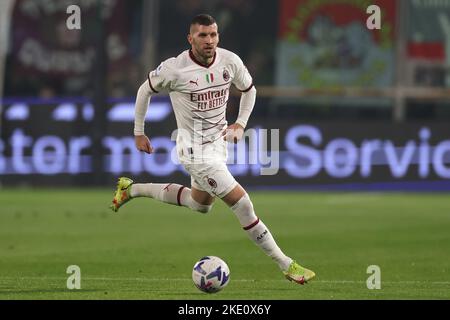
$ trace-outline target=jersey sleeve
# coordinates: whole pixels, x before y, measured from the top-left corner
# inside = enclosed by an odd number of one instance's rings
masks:
[[[175,59],[176,58],[171,58],[161,63],[154,71],[149,72],[148,77],[148,82],[151,89],[154,93],[157,93],[161,90],[165,90],[170,91],[174,87],[174,83],[176,78],[176,74],[172,65]]]
[[[252,88],[253,86],[253,81],[251,76],[246,67],[242,61],[239,57],[240,56],[235,55],[233,61],[234,59],[235,71],[235,75],[232,81],[232,82],[238,90],[243,91],[241,92],[246,92]]]

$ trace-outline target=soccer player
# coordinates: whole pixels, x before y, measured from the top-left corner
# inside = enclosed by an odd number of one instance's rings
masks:
[[[230,173],[226,165],[227,157],[227,142],[237,142],[242,138],[246,125],[255,103],[256,93],[250,74],[240,58],[230,51],[217,47],[219,40],[218,27],[213,17],[204,13],[193,18],[187,39],[192,48],[183,52],[176,57],[165,60],[153,71],[148,74],[148,79],[140,86],[136,97],[134,132],[136,148],[151,155],[153,151],[149,138],[144,134],[144,123],[151,96],[163,90],[169,92],[176,119],[178,129],[176,148],[180,162],[191,176],[191,188],[173,183],[160,184],[154,183],[139,184],[126,177],[119,178],[116,192],[111,207],[112,211],[118,211],[123,204],[136,197],[148,197],[170,204],[187,207],[204,214],[211,210],[215,197],[219,197],[229,206],[252,241],[277,263],[287,279],[303,285],[315,276],[314,272],[303,267],[282,252],[267,227],[256,215],[249,195]],[[235,123],[228,126],[225,116],[230,86],[233,85],[242,92],[238,117]]]

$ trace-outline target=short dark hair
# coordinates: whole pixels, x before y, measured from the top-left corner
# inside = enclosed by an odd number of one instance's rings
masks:
[[[197,24],[207,26],[209,26],[217,22],[215,20],[211,15],[205,14],[199,14],[194,17],[191,22],[191,26]]]

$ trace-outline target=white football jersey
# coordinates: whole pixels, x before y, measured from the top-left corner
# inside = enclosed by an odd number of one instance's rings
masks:
[[[226,110],[231,83],[239,90],[245,92],[253,87],[252,78],[239,56],[225,49],[217,48],[213,61],[207,66],[203,65],[197,61],[190,50],[186,50],[175,58],[170,58],[161,63],[156,69],[149,73],[148,80],[151,89],[156,93],[162,90],[168,90],[178,126],[177,147],[179,156],[185,158],[187,150],[204,146],[221,140],[223,130],[227,128]]]

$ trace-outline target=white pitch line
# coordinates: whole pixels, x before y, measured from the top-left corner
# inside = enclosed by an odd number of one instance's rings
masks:
[[[118,278],[96,277],[83,277],[82,280],[95,281],[120,281],[143,282],[177,281],[193,281],[188,278]],[[387,284],[415,284],[450,285],[450,281],[382,281],[382,283]],[[3,280],[8,281],[37,280],[68,280],[64,277],[0,277],[0,282]],[[311,283],[319,283],[342,284],[363,284],[367,281],[345,280],[312,280]],[[232,279],[233,282],[287,282],[283,279],[272,279],[274,280],[266,279],[257,280],[255,279]]]

